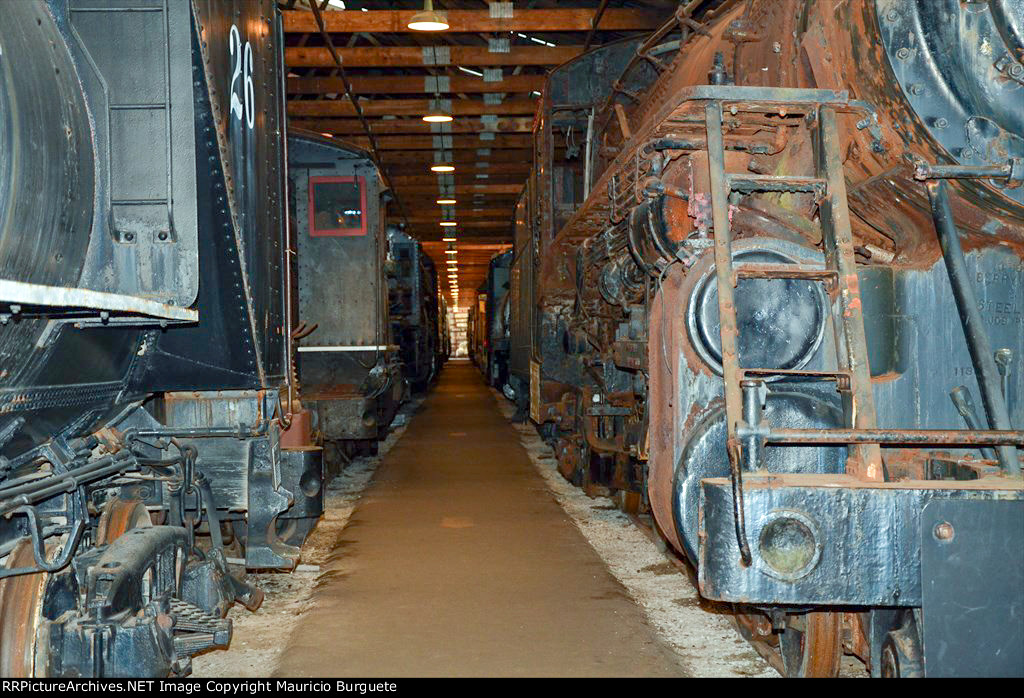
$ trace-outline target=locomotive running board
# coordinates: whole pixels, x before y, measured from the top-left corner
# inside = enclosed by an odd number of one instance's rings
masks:
[[[5,325],[12,315],[39,316],[49,316],[60,315],[80,325],[139,325],[198,322],[199,316],[198,311],[139,297],[79,288],[67,288],[0,279],[0,303],[8,307],[0,313],[0,319]]]

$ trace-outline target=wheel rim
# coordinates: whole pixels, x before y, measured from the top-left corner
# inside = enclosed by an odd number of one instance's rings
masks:
[[[0,675],[11,678],[29,678],[35,676],[35,659],[37,630],[41,620],[44,595],[49,576],[45,571],[32,574],[19,575],[0,580]],[[35,566],[31,542],[26,538],[20,541],[8,557],[6,569]]]
[[[829,612],[812,612],[797,616],[793,614],[787,616],[786,630],[781,633],[779,639],[779,646],[786,677],[828,678],[837,676],[842,652],[841,635],[841,614]]]
[[[126,532],[135,528],[152,526],[152,520],[148,511],[143,502],[137,499],[122,499],[115,497],[107,503],[101,516],[97,529],[97,545],[103,545],[111,543]]]
[[[803,614],[787,614],[784,632],[776,633],[771,631],[770,625],[764,615],[758,612],[742,612],[739,607],[735,607],[737,612],[733,617],[737,628],[751,643],[756,651],[764,658],[781,674],[787,677],[826,678],[838,676],[842,653],[841,630],[841,614],[829,612],[815,612]]]

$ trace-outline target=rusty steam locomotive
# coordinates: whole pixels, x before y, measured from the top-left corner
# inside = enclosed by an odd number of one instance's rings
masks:
[[[1024,495],[1019,448],[1024,442],[1024,38],[1024,5],[1017,0],[748,0],[716,3],[688,2],[652,37],[603,46],[551,72],[535,128],[534,170],[516,216],[508,387],[555,446],[561,473],[582,486],[608,488],[633,511],[650,512],[663,537],[696,567],[702,596],[732,605],[739,628],[782,673],[798,676],[836,676],[843,654],[859,657],[875,676],[1024,674]]]

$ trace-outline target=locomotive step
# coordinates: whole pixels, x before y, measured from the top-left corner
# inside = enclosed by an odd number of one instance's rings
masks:
[[[231,621],[209,613],[195,605],[180,599],[171,599],[170,604],[170,611],[174,621],[175,636],[174,643],[176,652],[179,657],[190,656],[214,647],[228,647],[232,634],[232,625]]]

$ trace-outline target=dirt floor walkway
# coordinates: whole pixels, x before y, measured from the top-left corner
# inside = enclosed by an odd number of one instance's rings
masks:
[[[276,674],[290,676],[683,676],[677,657],[655,634],[642,613],[570,520],[532,466],[512,427],[500,414],[478,371],[468,363],[448,363],[435,389],[393,450],[386,456],[348,524],[310,600],[311,607],[289,639]]]

